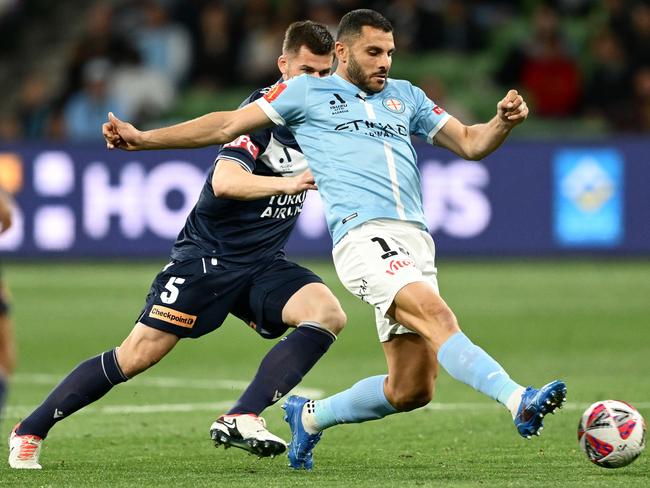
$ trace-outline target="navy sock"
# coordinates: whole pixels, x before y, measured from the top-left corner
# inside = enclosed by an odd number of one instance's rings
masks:
[[[273,347],[263,359],[255,376],[251,383],[228,414],[239,414],[250,413],[258,415],[267,407],[276,402],[298,384],[307,373],[329,348],[336,338],[334,334],[314,323],[303,322],[298,328],[286,336]]]
[[[7,391],[7,379],[1,372],[0,375],[0,421],[2,418],[2,414]]]
[[[19,435],[29,434],[45,438],[52,427],[57,422],[104,396],[114,385],[124,382],[128,379],[122,372],[117,363],[115,349],[114,349],[80,363],[70,374],[59,383],[41,405],[22,421],[17,431]]]

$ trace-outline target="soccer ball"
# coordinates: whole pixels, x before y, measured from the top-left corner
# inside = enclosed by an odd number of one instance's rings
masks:
[[[590,405],[582,415],[578,428],[578,439],[582,450],[594,464],[607,468],[617,468],[625,466],[634,461],[642,452],[645,447],[646,424],[640,413],[632,406],[624,402],[613,400],[603,400]]]

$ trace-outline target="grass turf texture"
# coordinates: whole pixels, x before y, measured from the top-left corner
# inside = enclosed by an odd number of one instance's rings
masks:
[[[650,309],[650,261],[609,261],[469,262],[453,261],[441,263],[439,277],[442,293],[456,313],[465,332],[499,361],[519,383],[539,385],[557,377],[567,380],[570,404],[556,416],[549,416],[543,436],[527,442],[518,436],[506,410],[441,372],[432,407],[374,422],[328,429],[315,452],[314,472],[292,472],[283,458],[257,460],[243,451],[214,449],[207,433],[211,420],[241,393],[241,384],[218,383],[219,379],[246,382],[252,377],[263,354],[273,345],[233,318],[219,330],[199,340],[183,340],[171,354],[151,370],[110,392],[87,412],[76,414],[56,426],[42,448],[43,472],[12,471],[4,460],[0,466],[0,486],[261,486],[527,486],[622,487],[649,486],[650,455],[646,453],[627,469],[607,470],[590,464],[576,442],[577,421],[586,404],[609,397],[644,406],[640,412],[650,420],[650,377],[648,313]],[[3,435],[50,391],[53,385],[76,364],[121,342],[138,314],[152,278],[163,263],[5,263],[4,276],[14,295],[13,313],[21,360],[9,395],[9,407],[1,427]],[[372,321],[373,311],[341,288],[330,264],[306,263],[322,276],[340,300],[349,317],[348,326],[328,354],[305,379],[302,386],[321,390],[327,396],[366,376],[385,372],[383,356]],[[264,412],[271,430],[287,439],[290,434],[277,405]],[[128,411],[145,406],[159,406],[160,412]],[[185,411],[169,412],[178,403]],[[6,459],[6,445],[0,452]]]

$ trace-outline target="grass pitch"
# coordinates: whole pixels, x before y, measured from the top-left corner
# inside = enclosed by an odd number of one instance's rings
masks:
[[[466,333],[495,357],[521,383],[538,385],[558,377],[568,382],[568,406],[557,415],[549,416],[543,436],[527,442],[518,436],[505,409],[441,372],[434,401],[425,409],[359,425],[338,426],[328,430],[315,451],[314,472],[292,472],[283,458],[259,460],[238,449],[214,449],[207,433],[211,421],[237,398],[272,342],[263,340],[234,318],[201,340],[185,340],[156,367],[114,390],[90,408],[59,423],[51,432],[42,451],[43,472],[11,471],[4,460],[0,466],[0,486],[100,487],[295,486],[432,486],[647,487],[650,483],[650,452],[625,469],[607,470],[591,465],[579,449],[575,432],[581,411],[593,401],[610,398],[629,401],[650,420],[650,261],[630,261],[440,262],[439,277],[442,294],[455,311]],[[14,294],[14,317],[20,357],[1,431],[6,436],[13,424],[37,405],[62,376],[79,362],[117,345],[126,336],[139,312],[151,281],[162,263],[5,263],[4,275]],[[327,355],[301,383],[311,394],[330,395],[364,377],[385,372],[383,354],[376,337],[372,310],[342,289],[329,264],[306,263],[322,276],[338,296],[350,319],[346,329]],[[271,430],[288,439],[289,430],[277,405],[264,413]],[[0,454],[6,459],[6,443]]]

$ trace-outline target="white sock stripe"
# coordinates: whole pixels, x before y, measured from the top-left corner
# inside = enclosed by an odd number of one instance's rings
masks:
[[[118,363],[116,354],[117,348],[114,348],[112,351],[116,367],[119,373],[124,381],[128,381],[129,379],[123,372],[121,369],[121,368]]]
[[[104,363],[104,354],[106,354],[107,353],[102,353],[100,357],[101,364],[104,375],[111,385],[115,386],[114,384],[109,377],[106,371]]]
[[[309,321],[305,321],[298,324],[298,327],[305,327],[319,331],[327,334],[333,338],[334,342],[337,338],[336,334],[335,334],[322,326],[322,325],[316,322]]]

